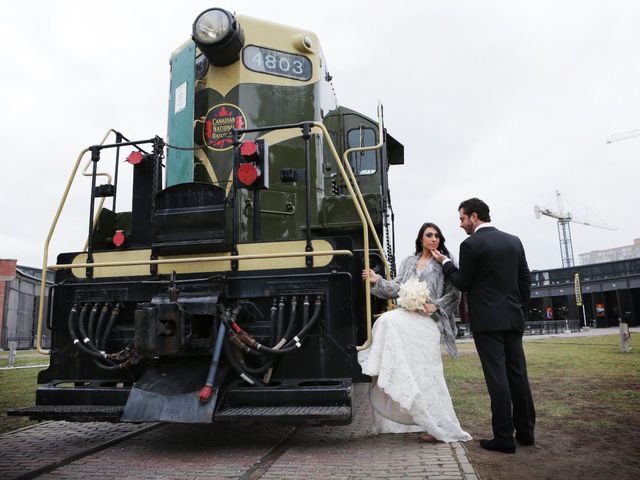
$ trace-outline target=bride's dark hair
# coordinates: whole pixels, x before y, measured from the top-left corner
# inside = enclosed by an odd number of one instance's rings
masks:
[[[445,245],[445,238],[442,233],[441,229],[434,223],[426,222],[421,227],[418,233],[415,243],[416,250],[415,253],[417,255],[421,253],[423,249],[422,244],[422,239],[425,229],[430,227],[436,230],[440,238],[440,242],[437,249],[439,252],[448,257],[451,258],[451,255]]]

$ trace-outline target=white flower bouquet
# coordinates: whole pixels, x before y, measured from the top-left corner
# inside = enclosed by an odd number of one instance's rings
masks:
[[[408,311],[415,312],[424,313],[424,305],[428,303],[432,303],[431,294],[426,284],[415,277],[411,278],[400,286],[399,295],[397,302],[399,306]],[[439,316],[435,313],[430,316],[437,322]]]

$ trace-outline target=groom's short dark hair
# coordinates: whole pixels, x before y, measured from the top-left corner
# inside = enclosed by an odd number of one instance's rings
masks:
[[[490,214],[490,210],[487,204],[478,198],[474,198],[468,199],[460,203],[458,210],[462,209],[465,215],[469,216],[475,212],[480,220],[484,222],[491,222]]]

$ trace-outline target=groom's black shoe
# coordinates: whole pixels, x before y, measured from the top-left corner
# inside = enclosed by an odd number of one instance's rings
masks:
[[[499,443],[494,439],[489,440],[485,439],[481,439],[479,442],[481,447],[488,450],[502,452],[502,453],[513,454],[515,453],[516,449],[514,444],[505,444]]]
[[[520,444],[524,446],[534,446],[535,444],[535,438],[533,434],[524,434],[516,433],[515,437],[519,444]]]

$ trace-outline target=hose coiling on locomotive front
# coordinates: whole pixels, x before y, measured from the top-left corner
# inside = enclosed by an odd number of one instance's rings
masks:
[[[302,347],[302,343],[304,338],[318,322],[322,309],[323,298],[319,295],[315,298],[313,314],[309,320],[308,316],[310,303],[308,297],[304,297],[302,326],[296,335],[292,336],[296,325],[297,311],[297,296],[291,297],[289,318],[285,332],[273,347],[269,347],[260,343],[238,325],[238,318],[245,306],[241,303],[237,303],[230,309],[224,309],[219,317],[225,326],[227,332],[223,344],[223,350],[226,358],[231,366],[245,382],[252,384],[268,383],[268,381],[260,381],[255,377],[272,369],[278,357],[292,352]],[[279,320],[284,318],[284,310],[285,302],[282,296],[275,309],[275,301],[271,309],[271,325],[277,315],[276,330],[282,330],[282,322]],[[266,358],[265,362],[257,367],[250,367],[245,360],[243,354],[247,354],[259,358]]]
[[[140,356],[129,346],[118,352],[109,354],[104,350],[111,331],[117,320],[121,310],[121,306],[117,304],[113,306],[107,302],[100,308],[100,303],[73,304],[68,316],[67,327],[70,338],[80,353],[90,356],[96,366],[103,370],[121,370],[131,368],[140,361]],[[104,322],[111,308],[111,316],[105,326]],[[90,309],[88,327],[85,324],[88,310]],[[100,315],[95,329],[95,319],[99,309]],[[76,333],[76,326],[80,336],[80,339]]]

